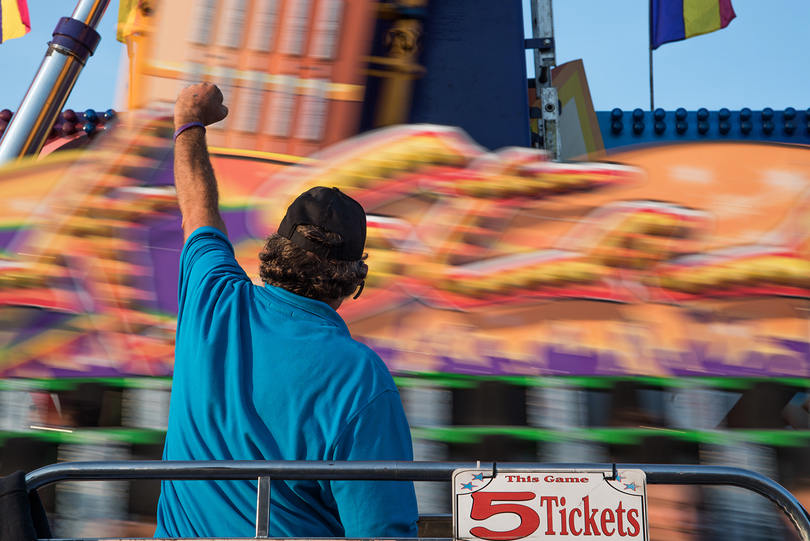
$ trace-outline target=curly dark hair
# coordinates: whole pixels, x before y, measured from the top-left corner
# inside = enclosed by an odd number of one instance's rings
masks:
[[[320,257],[301,248],[286,238],[276,233],[267,237],[265,247],[259,255],[260,261],[260,277],[265,284],[280,287],[292,293],[332,305],[353,293],[360,285],[366,277],[368,269],[364,262],[367,254],[359,261],[344,261]],[[339,246],[343,242],[341,236],[316,225],[297,225],[296,231],[310,240],[332,246]]]

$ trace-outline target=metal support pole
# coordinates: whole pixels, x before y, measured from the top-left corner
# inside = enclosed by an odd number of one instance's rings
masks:
[[[650,110],[653,111],[655,110],[654,103],[654,90],[653,67],[653,50],[650,44],[649,53],[649,65],[650,87]]]
[[[555,161],[559,160],[561,156],[561,143],[559,127],[559,103],[557,87],[551,86],[542,89],[541,97],[542,101],[542,118],[544,126],[544,148],[549,154],[551,159]]]
[[[60,19],[41,65],[27,93],[0,141],[0,164],[17,161],[24,156],[38,155],[45,143],[87,60],[94,52],[101,38],[95,29],[109,4],[109,0],[79,0],[72,16]]]
[[[258,479],[257,502],[256,531],[256,538],[269,538],[270,503],[271,489],[271,478],[267,476],[260,476]]]
[[[542,117],[542,122],[538,122],[539,134],[543,139],[545,149],[549,154],[551,159],[555,161],[559,160],[561,155],[559,129],[559,108],[556,88],[552,86],[551,75],[551,68],[556,66],[556,53],[554,42],[552,0],[531,0],[531,8],[533,41],[539,42],[539,47],[534,47],[536,94],[541,101]]]

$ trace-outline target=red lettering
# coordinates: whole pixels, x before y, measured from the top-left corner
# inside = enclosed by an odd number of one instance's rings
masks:
[[[607,525],[615,523],[615,517],[613,511],[609,509],[602,510],[601,519],[602,533],[607,536],[612,536],[616,530],[612,528],[609,532]]]
[[[624,509],[620,501],[616,509],[619,536],[622,537],[626,536],[626,532],[623,526],[623,517]]]
[[[547,504],[547,529],[545,535],[555,535],[555,532],[553,528],[552,505],[552,501],[556,505],[558,501],[556,496],[542,496],[540,499],[540,508]],[[564,506],[564,500],[562,504]]]
[[[516,476],[506,475],[506,477],[508,482],[513,482],[515,477]]]
[[[518,504],[492,504],[493,501],[527,501],[535,498],[535,494],[528,492],[477,492],[472,494],[473,504],[470,516],[473,520],[484,520],[498,514],[505,513],[513,513],[518,515],[520,519],[520,525],[515,529],[504,532],[496,532],[480,526],[472,528],[470,532],[473,536],[490,541],[511,541],[529,536],[539,528],[540,520],[538,514],[530,507]]]
[[[589,504],[589,496],[585,496],[583,499],[584,505],[585,531],[585,536],[596,535],[601,535],[596,523],[595,516],[598,512],[598,508],[591,510]]]
[[[549,475],[543,478],[543,480],[548,483],[588,483],[589,479],[585,477],[581,478],[571,477],[562,478],[564,477],[554,477]],[[519,481],[532,481],[537,482],[540,480],[537,478],[518,478]]]
[[[582,534],[582,530],[576,530],[574,524],[574,516],[577,515],[582,516],[581,509],[575,508],[569,513],[569,528],[571,532],[574,536],[578,536]]]
[[[560,535],[563,535],[567,536],[568,534],[567,524],[566,519],[566,512],[565,508],[561,508],[559,512],[561,517],[561,530]]]
[[[532,480],[532,482],[536,483],[539,482],[539,478],[537,477],[533,477]]]
[[[637,522],[638,510],[636,509],[631,509],[627,511],[627,518],[630,525],[633,528],[632,531],[628,529],[628,535],[634,537],[638,536],[640,532],[640,527],[638,521]]]

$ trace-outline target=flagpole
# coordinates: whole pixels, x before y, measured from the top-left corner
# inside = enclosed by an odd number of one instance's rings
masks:
[[[653,52],[652,45],[650,45],[649,50],[649,64],[650,86],[650,110],[654,112],[654,94],[653,71]]]
[[[649,65],[650,87],[650,110],[654,113],[654,93],[653,70],[653,34],[654,30],[653,17],[653,0],[650,0],[648,4],[648,26],[649,42]]]

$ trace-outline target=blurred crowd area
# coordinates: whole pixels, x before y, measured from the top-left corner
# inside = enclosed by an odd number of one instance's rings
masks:
[[[575,463],[625,463],[704,464],[743,467],[777,480],[806,505],[810,505],[810,416],[807,411],[808,389],[806,380],[562,377],[550,378],[432,375],[396,377],[412,430],[416,460]],[[32,470],[61,461],[160,460],[168,413],[171,380],[164,378],[100,378],[48,380],[9,379],[0,381],[0,475]],[[741,489],[712,487],[648,485],[649,526],[652,540],[707,539],[764,540],[797,539],[792,527],[775,505],[764,498]],[[39,491],[57,537],[150,537],[153,533],[159,481],[62,482]],[[451,510],[451,483],[417,482],[420,515],[450,514]]]

